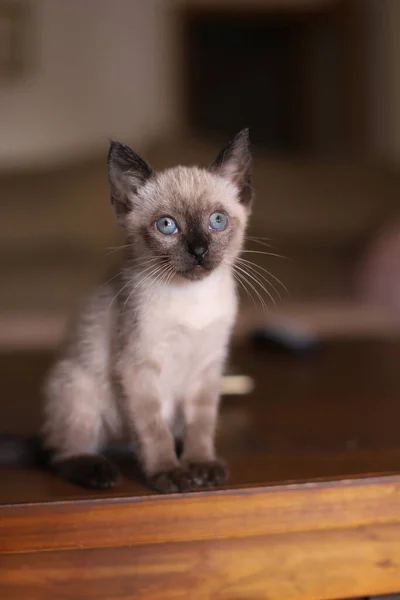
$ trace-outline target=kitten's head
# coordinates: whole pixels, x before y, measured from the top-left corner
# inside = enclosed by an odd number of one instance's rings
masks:
[[[249,146],[248,130],[243,130],[220,153],[212,165],[207,169],[180,166],[157,173],[127,146],[118,142],[112,142],[108,158],[111,199],[119,221],[127,231],[134,255],[141,264],[156,265],[158,259],[161,266],[169,267],[169,273],[191,280],[202,279],[219,266],[232,264],[241,248],[252,199],[251,176],[251,156]]]

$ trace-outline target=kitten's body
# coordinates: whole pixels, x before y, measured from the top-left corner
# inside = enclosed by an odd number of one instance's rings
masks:
[[[217,271],[204,280],[196,282],[181,282],[177,284],[158,284],[156,295],[150,282],[148,292],[143,293],[140,307],[125,307],[127,320],[132,320],[127,329],[125,323],[122,337],[129,340],[123,348],[119,348],[118,320],[121,307],[125,300],[114,299],[121,285],[120,278],[99,287],[84,303],[77,321],[71,328],[60,358],[51,371],[46,386],[46,424],[44,429],[47,445],[55,451],[55,459],[65,458],[77,454],[99,452],[110,439],[125,437],[124,422],[124,411],[119,402],[113,379],[119,361],[125,361],[127,353],[135,385],[150,388],[157,385],[162,417],[178,438],[182,432],[182,413],[185,398],[192,396],[202,383],[208,369],[217,365],[218,376],[224,363],[230,333],[236,313],[236,292],[231,273],[225,269],[223,273]],[[78,435],[78,423],[83,435]]]
[[[157,175],[125,146],[115,144],[110,154],[110,177],[113,200],[119,219],[127,230],[128,248],[119,273],[92,293],[83,304],[76,320],[71,326],[59,359],[51,370],[46,385],[44,440],[61,475],[78,483],[94,487],[108,487],[118,480],[117,468],[99,453],[112,438],[124,436],[135,442],[141,466],[151,485],[162,491],[187,490],[197,485],[219,483],[226,478],[226,468],[215,456],[214,441],[219,398],[219,389],[229,338],[237,310],[237,299],[232,266],[242,243],[249,210],[249,157],[246,133],[241,133],[220,156],[210,171],[179,167]],[[161,215],[170,215],[180,225],[175,235],[162,235],[154,226]],[[210,215],[223,213],[229,219],[224,231],[213,231],[209,225]],[[183,454],[180,459],[176,456],[174,438],[183,439]]]

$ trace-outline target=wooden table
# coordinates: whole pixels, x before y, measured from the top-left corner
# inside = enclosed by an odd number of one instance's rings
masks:
[[[256,378],[256,391],[250,396],[224,399],[219,442],[221,453],[228,459],[232,475],[228,487],[185,495],[159,496],[135,481],[127,481],[111,492],[93,492],[80,489],[45,472],[2,468],[0,472],[0,599],[173,599],[178,598],[239,600],[264,599],[283,600],[299,599],[318,600],[399,592],[400,580],[400,342],[370,343],[331,344],[315,355],[304,359],[243,348],[234,353],[234,363]],[[50,357],[44,353],[18,353],[0,356],[2,391],[0,422],[4,431],[30,432],[38,427],[38,387]]]

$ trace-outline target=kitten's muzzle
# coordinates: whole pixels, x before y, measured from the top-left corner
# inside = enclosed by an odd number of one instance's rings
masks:
[[[188,249],[189,253],[194,256],[196,261],[198,265],[203,265],[206,254],[207,256],[208,250],[208,246],[204,245],[200,246],[189,246]]]

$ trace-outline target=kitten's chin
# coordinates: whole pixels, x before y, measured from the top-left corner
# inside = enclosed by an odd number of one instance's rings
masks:
[[[207,268],[203,266],[198,265],[188,270],[183,272],[177,272],[178,277],[187,281],[199,281],[206,278],[211,274],[214,269]]]

